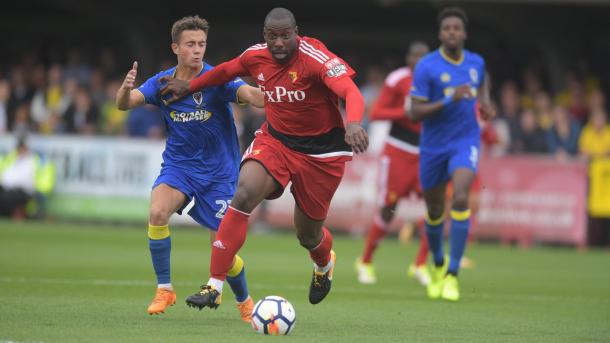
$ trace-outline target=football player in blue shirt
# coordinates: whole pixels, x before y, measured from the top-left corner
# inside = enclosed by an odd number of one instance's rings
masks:
[[[119,109],[126,110],[145,104],[154,104],[162,110],[168,133],[160,174],[152,187],[148,232],[150,252],[158,283],[157,293],[147,311],[151,314],[163,313],[167,307],[175,303],[176,296],[170,281],[170,262],[171,240],[168,226],[169,218],[175,212],[180,213],[193,198],[195,203],[188,213],[198,223],[210,229],[211,242],[215,241],[215,233],[235,191],[239,170],[240,150],[230,102],[249,103],[257,107],[263,107],[263,95],[258,88],[251,87],[238,78],[220,86],[207,88],[168,105],[158,93],[162,85],[157,79],[169,74],[178,79],[191,80],[213,68],[203,61],[209,25],[206,20],[196,16],[182,18],[173,24],[171,48],[177,57],[177,66],[161,72],[145,81],[140,87],[135,88],[135,80],[137,73],[137,61],[133,65],[117,94],[116,103]],[[248,293],[243,260],[237,255],[226,279],[235,294],[242,321],[250,322],[253,302]]]
[[[469,192],[476,172],[479,158],[480,130],[477,121],[477,109],[485,120],[492,117],[496,114],[490,102],[489,81],[485,69],[485,62],[481,56],[465,49],[467,17],[463,10],[456,8],[446,8],[438,14],[440,48],[423,57],[415,67],[414,79],[410,95],[412,100],[410,115],[412,120],[424,120],[420,144],[420,178],[427,209],[425,220],[426,230],[435,265],[432,269],[432,279],[427,290],[429,297],[434,299],[441,298],[456,302],[459,298],[459,290],[457,278],[460,262],[465,250],[470,223]],[[443,228],[446,185],[450,179],[452,183],[453,193],[451,205],[450,248],[449,261],[445,260],[443,249]]]

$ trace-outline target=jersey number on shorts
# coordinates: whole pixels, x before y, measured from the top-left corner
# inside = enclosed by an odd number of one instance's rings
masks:
[[[470,147],[471,151],[470,156],[469,158],[472,164],[473,168],[476,168],[478,160],[478,150],[476,146],[472,146]]]
[[[220,209],[219,210],[216,214],[216,218],[222,219],[223,218],[225,214],[227,209],[231,202],[231,200],[217,200],[214,202],[218,205],[220,205]]]

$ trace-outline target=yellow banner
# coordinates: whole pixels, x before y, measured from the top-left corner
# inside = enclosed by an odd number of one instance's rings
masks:
[[[610,158],[597,158],[592,161],[589,168],[589,197],[588,201],[590,214],[595,217],[610,217]]]

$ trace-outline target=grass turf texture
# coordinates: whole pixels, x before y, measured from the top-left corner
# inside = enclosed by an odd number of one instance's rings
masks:
[[[283,295],[294,305],[297,315],[296,327],[291,336],[282,338],[260,336],[239,319],[229,287],[225,284],[223,303],[217,311],[206,309],[200,312],[187,307],[183,298],[197,290],[200,282],[206,280],[209,261],[209,237],[207,232],[194,228],[173,228],[172,275],[178,297],[177,304],[161,315],[149,316],[145,310],[154,294],[155,284],[144,228],[32,223],[14,223],[0,220],[0,342],[255,342],[282,339],[288,342],[493,342],[593,342],[610,341],[610,253],[603,251],[578,252],[568,248],[534,248],[526,251],[492,244],[471,245],[466,254],[476,262],[475,269],[461,271],[462,300],[457,303],[427,300],[424,289],[406,276],[406,267],[413,257],[417,245],[403,247],[393,238],[381,245],[375,259],[379,281],[374,287],[357,284],[353,263],[363,244],[362,240],[336,235],[334,245],[338,258],[332,291],[321,304],[315,306],[308,304],[307,295],[311,273],[311,262],[292,234],[251,234],[241,252],[245,260],[251,293],[255,301],[266,295]]]

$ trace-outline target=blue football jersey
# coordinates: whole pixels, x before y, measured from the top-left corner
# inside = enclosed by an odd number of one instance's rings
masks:
[[[168,135],[163,155],[163,166],[171,166],[178,167],[188,172],[189,176],[202,180],[225,182],[233,182],[237,180],[239,171],[240,148],[232,111],[229,102],[237,102],[237,89],[247,83],[238,78],[221,86],[210,87],[186,96],[179,100],[169,105],[164,104],[159,93],[160,89],[163,85],[157,80],[164,75],[174,75],[176,67],[157,73],[141,85],[138,89],[144,95],[146,103],[158,106],[162,111],[167,128]],[[205,63],[199,75],[211,70],[213,67]],[[166,98],[172,97],[169,93]]]
[[[485,75],[485,63],[482,56],[464,49],[461,60],[455,61],[446,56],[440,48],[423,57],[416,65],[412,87],[410,94],[412,98],[419,99],[429,102],[435,102],[453,94],[455,87],[466,84],[470,85],[472,96],[447,105],[437,113],[423,120],[423,125],[420,144],[421,150],[441,150],[455,143],[466,139],[480,141],[480,129],[477,121],[476,108],[476,95],[483,82]]]

